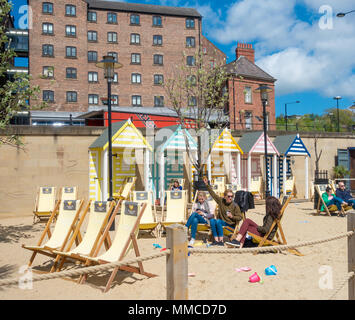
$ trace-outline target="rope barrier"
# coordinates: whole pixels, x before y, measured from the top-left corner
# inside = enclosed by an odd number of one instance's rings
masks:
[[[332,293],[330,297],[326,300],[330,300],[334,299],[337,294],[351,278],[355,276],[355,272],[349,272],[349,273],[345,275],[343,279],[340,281],[339,282],[335,289],[334,293]]]
[[[44,274],[36,276],[37,275],[33,276],[31,280],[34,281],[49,280],[59,278],[76,276],[80,276],[86,274],[93,273],[99,271],[104,271],[118,267],[126,265],[130,265],[137,262],[141,262],[161,257],[170,254],[170,250],[166,249],[165,251],[150,255],[146,256],[139,257],[132,259],[116,262],[94,266],[82,268],[81,269],[69,270],[52,273]],[[6,279],[4,280],[0,280],[0,286],[10,286],[18,284],[19,279]]]
[[[324,243],[343,238],[353,236],[355,231],[350,231],[345,233],[328,238],[324,239],[314,240],[301,242],[293,244],[282,245],[276,246],[256,247],[252,248],[243,248],[217,249],[205,248],[207,249],[193,248],[189,249],[189,252],[194,253],[215,253],[222,254],[220,253],[238,254],[251,253],[260,252],[279,251],[283,251],[311,245]]]

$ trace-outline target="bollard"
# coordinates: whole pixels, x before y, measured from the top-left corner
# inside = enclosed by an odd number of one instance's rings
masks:
[[[355,234],[351,235],[353,236],[348,237],[348,272],[355,272]],[[355,229],[355,213],[350,211],[347,215],[348,219],[347,220],[347,230],[350,231],[354,231]],[[355,277],[352,277],[349,281],[348,286],[349,300],[355,300]]]
[[[188,253],[187,230],[185,226],[178,224],[174,224],[166,227],[166,248],[170,250],[170,254],[166,258],[166,265],[167,297],[168,300],[188,300]]]

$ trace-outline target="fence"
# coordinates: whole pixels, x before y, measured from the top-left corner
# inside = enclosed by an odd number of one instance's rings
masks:
[[[32,277],[32,281],[40,281],[67,277],[78,276],[113,269],[122,266],[129,265],[134,263],[146,261],[166,256],[166,287],[168,300],[188,300],[188,253],[219,254],[239,254],[265,252],[278,252],[301,247],[324,243],[343,238],[348,238],[348,273],[344,275],[342,280],[338,283],[329,299],[333,299],[348,281],[348,300],[355,300],[355,213],[348,213],[347,217],[347,232],[324,239],[306,241],[293,244],[274,246],[261,247],[237,249],[225,249],[219,248],[213,249],[209,248],[203,249],[188,249],[188,245],[186,227],[177,224],[166,227],[167,231],[166,250],[161,252],[146,256],[96,266],[86,267],[78,269],[40,275]],[[19,281],[18,279],[0,280],[0,287],[17,285]]]

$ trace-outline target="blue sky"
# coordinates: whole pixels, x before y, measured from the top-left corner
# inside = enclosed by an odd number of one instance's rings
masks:
[[[336,102],[333,97],[339,95],[343,97],[339,104],[341,109],[349,107],[355,100],[355,13],[351,13],[343,18],[336,18],[336,12],[347,12],[355,9],[355,4],[353,0],[227,0],[212,1],[191,0],[134,0],[129,2],[176,6],[191,7],[196,8],[203,16],[203,34],[227,55],[227,63],[235,60],[235,49],[238,42],[252,43],[255,49],[256,64],[276,78],[276,115],[284,113],[284,104],[298,100],[302,103],[287,105],[288,115],[312,113],[321,114],[327,109],[336,107]],[[20,7],[26,4],[26,0],[12,0],[14,4],[13,13],[17,23],[21,20]],[[19,59],[17,64],[24,64]]]

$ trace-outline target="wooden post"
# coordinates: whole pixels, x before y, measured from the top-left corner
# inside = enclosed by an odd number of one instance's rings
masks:
[[[167,236],[166,241],[166,248],[170,250],[170,254],[166,258],[166,273],[167,295],[167,300],[188,300],[188,252],[187,231],[185,226],[178,224],[174,224],[166,227]]]
[[[350,237],[348,237],[348,272],[355,272],[355,234]],[[348,219],[347,220],[347,226],[348,224],[347,230],[350,231],[354,231],[355,229],[355,213],[350,211],[347,215]],[[355,300],[355,277],[352,277],[349,281],[348,286],[349,300]]]

